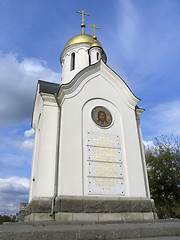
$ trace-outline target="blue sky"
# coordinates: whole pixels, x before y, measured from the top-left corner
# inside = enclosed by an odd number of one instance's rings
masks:
[[[73,0],[62,1],[58,0],[0,0],[0,214],[13,214],[18,211],[20,202],[28,202],[29,182],[31,171],[34,132],[31,128],[31,118],[37,82],[39,79],[59,83],[61,78],[61,67],[59,61],[60,55],[67,41],[73,36],[80,33],[81,15],[75,12],[83,10],[91,15],[86,18],[86,33],[92,34],[92,29],[87,26],[94,23],[101,29],[97,31],[97,36],[105,51],[108,59],[107,64],[123,78],[137,97],[141,99],[139,106],[146,109],[141,118],[142,133],[145,144],[151,144],[154,137],[164,134],[174,134],[180,137],[180,69],[179,65],[180,55],[180,0],[121,0],[101,1],[93,0],[89,1]]]

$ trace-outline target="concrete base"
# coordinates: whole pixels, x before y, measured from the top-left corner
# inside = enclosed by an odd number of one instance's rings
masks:
[[[54,217],[49,215],[51,214],[49,213],[32,213],[30,214],[25,217],[25,221],[27,222],[40,221],[53,221],[54,219]]]
[[[26,209],[26,214],[25,221],[45,221],[54,220],[66,222],[93,222],[126,221],[135,221],[152,220],[157,218],[154,207],[154,201],[148,198],[121,198],[117,197],[113,198],[103,197],[86,197],[64,196],[60,196],[56,198],[55,205],[55,211],[53,216],[50,216],[51,208],[51,198],[37,198],[32,200],[28,205]]]
[[[54,217],[49,215],[51,214],[45,213],[33,213],[25,217],[25,221],[27,222],[38,221],[50,221],[55,220],[63,222],[122,222],[120,221],[126,222],[139,221],[148,220],[152,220],[157,219],[154,213],[55,213]]]
[[[153,220],[154,218],[154,214],[152,213],[56,213],[55,216],[55,220],[66,222],[66,221],[75,222],[108,222],[127,221],[134,221]]]

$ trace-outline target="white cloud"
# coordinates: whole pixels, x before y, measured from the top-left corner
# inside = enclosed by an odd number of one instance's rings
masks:
[[[15,150],[19,152],[20,151],[22,155],[22,152],[27,153],[32,153],[34,144],[34,130],[32,129],[25,131],[23,135],[19,129],[14,129],[9,132],[8,132],[4,135],[3,136],[0,132],[0,151],[4,150],[3,149],[9,152]]]
[[[180,98],[176,100],[167,102],[160,104],[159,104],[150,110],[146,112],[146,117],[142,122],[142,126],[143,126],[151,132],[151,137],[155,137],[156,136],[173,134],[177,136],[180,136]]]
[[[6,179],[0,179],[0,189],[1,193],[9,193],[9,191],[14,192],[21,194],[21,193],[23,194],[29,190],[29,179],[25,178],[21,178],[14,176],[11,177]]]
[[[33,129],[29,129],[31,130],[28,130],[24,132],[24,136],[23,140],[15,144],[16,149],[18,149],[24,152],[31,152],[33,151],[34,143],[34,133],[35,133]]]
[[[33,129],[32,128],[29,130],[25,131],[24,136],[28,138],[30,137],[34,137],[34,133],[35,133]]]
[[[43,65],[47,64],[46,63],[45,61],[38,62],[40,61],[34,58],[30,58],[32,59],[24,59],[24,61],[20,63],[20,67],[21,71],[25,71],[26,73],[31,75],[32,73],[36,73],[44,71],[44,69],[45,69]]]
[[[28,200],[29,188],[30,184],[30,180],[26,178],[21,178],[14,176],[13,177],[2,179],[1,177],[0,182],[0,215],[12,215],[19,211],[19,204],[22,202],[27,202]]]
[[[34,58],[24,59],[22,61],[18,60],[18,55],[11,53],[4,53],[0,51],[0,98],[0,117],[0,127],[25,123],[26,121],[30,121],[32,113],[33,105],[35,94],[37,82],[40,79],[47,81],[60,83],[60,74],[52,71],[52,70],[46,67],[46,62],[42,60]]]
[[[158,104],[156,107],[151,110],[151,114],[152,120],[153,118],[156,123],[156,126],[159,130],[159,134],[164,133],[170,134],[172,133],[177,135],[180,136],[180,100],[176,100],[171,102],[166,102],[162,104]]]
[[[34,143],[34,131],[35,130],[31,129],[26,131],[25,130],[23,138],[18,138],[14,139],[14,143],[15,143],[14,145],[15,149],[19,150],[23,152],[31,152],[33,151]]]
[[[144,148],[145,152],[150,149],[150,150],[154,151],[153,150],[155,147],[154,142],[152,140],[148,141],[143,140]]]
[[[119,10],[118,19],[119,22],[118,27],[119,25],[118,31],[119,43],[121,48],[123,49],[122,54],[127,57],[129,58],[133,56],[134,52],[134,45],[137,39],[138,35],[139,17],[136,10],[135,5],[130,1],[119,1],[119,5],[118,10]]]
[[[145,147],[149,147],[147,146],[151,147],[155,147],[154,142],[152,141],[145,141],[144,139],[143,143]]]
[[[17,149],[18,149],[24,152],[32,152],[33,150],[34,143],[34,139],[25,139],[25,140],[15,145]]]
[[[9,131],[1,131],[0,134],[0,176],[2,177],[6,177],[11,176],[15,174],[21,174],[21,176],[30,176],[30,168],[32,160],[32,156],[34,144],[34,134],[32,129],[28,130],[23,133],[22,129],[20,129],[25,127],[23,126],[17,126],[19,127],[13,129],[8,132]]]
[[[116,44],[118,41],[118,46],[116,50],[116,53],[118,57],[118,61],[124,68],[133,89],[143,90],[146,86],[147,89],[152,88],[155,84],[159,89],[160,85],[159,82],[167,78],[169,85],[169,80],[171,77],[171,82],[175,81],[176,77],[172,79],[172,74],[179,71],[179,66],[178,62],[179,56],[179,49],[180,45],[179,38],[180,31],[175,22],[178,23],[180,19],[178,10],[179,4],[177,1],[165,1],[162,5],[162,1],[155,1],[144,4],[140,4],[139,1],[125,0],[119,0],[117,7],[117,33]],[[165,88],[165,84],[160,87]]]

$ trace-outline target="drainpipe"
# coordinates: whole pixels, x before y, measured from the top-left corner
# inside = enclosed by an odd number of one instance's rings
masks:
[[[55,200],[57,195],[58,185],[58,176],[59,160],[59,154],[60,138],[60,127],[61,111],[61,107],[58,100],[57,95],[57,93],[54,93],[54,96],[56,100],[58,107],[58,114],[57,131],[56,148],[56,152],[55,169],[54,186],[54,194],[52,200],[51,211],[50,216],[53,216],[55,211]]]

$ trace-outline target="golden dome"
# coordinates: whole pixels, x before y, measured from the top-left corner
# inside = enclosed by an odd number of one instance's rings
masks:
[[[101,47],[102,48],[97,41],[98,40],[94,41],[92,45],[90,46],[93,47]]]
[[[93,36],[92,36],[88,34],[79,34],[75,36],[70,39],[66,44],[64,49],[72,45],[79,43],[88,43],[93,44],[94,42]],[[96,42],[96,46],[98,46],[102,48],[102,47],[99,41],[97,39]]]

